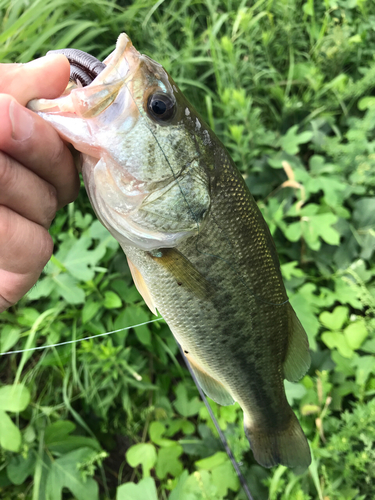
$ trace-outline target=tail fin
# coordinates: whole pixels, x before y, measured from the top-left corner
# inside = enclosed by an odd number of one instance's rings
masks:
[[[311,462],[311,456],[309,446],[306,438],[302,430],[297,418],[291,409],[289,426],[279,431],[276,429],[266,429],[254,426],[250,419],[245,416],[245,431],[246,435],[249,440],[254,456],[258,463],[268,468],[281,464],[286,466],[292,468],[295,474],[302,474],[309,466]]]

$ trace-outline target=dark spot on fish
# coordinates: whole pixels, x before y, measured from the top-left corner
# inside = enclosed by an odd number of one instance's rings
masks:
[[[178,286],[182,286],[182,282],[177,282]]]
[[[188,354],[188,351],[184,350],[184,353],[187,354]]]
[[[275,407],[274,403],[267,392],[264,388],[263,374],[259,370],[256,361],[239,355],[236,357],[237,363],[243,371],[252,374],[251,392],[258,408],[261,409],[265,426],[268,428],[278,427],[282,421],[283,415],[282,411],[279,413]]]

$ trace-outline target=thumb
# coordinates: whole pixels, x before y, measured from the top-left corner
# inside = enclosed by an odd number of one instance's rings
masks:
[[[45,56],[25,64],[0,64],[0,93],[11,94],[21,105],[26,105],[29,100],[36,98],[55,98],[61,95],[65,89],[68,83],[70,74],[70,66],[66,57],[60,53],[56,55]]]

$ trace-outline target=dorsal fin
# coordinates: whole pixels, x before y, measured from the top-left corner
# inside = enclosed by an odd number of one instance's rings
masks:
[[[309,351],[309,346],[306,333],[295,312],[289,303],[288,305],[288,316],[289,320],[288,337],[288,348],[283,367],[284,369],[284,377],[291,382],[296,382],[304,376],[310,365],[311,361]]]
[[[137,289],[142,296],[145,302],[153,314],[157,315],[156,308],[153,299],[147,286],[142,275],[136,266],[131,262],[129,258],[127,258],[128,263],[133,279],[135,285]]]

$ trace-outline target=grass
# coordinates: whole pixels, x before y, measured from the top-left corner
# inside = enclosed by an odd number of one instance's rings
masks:
[[[373,398],[375,388],[374,335],[375,163],[374,158],[375,88],[375,6],[370,0],[325,0],[321,2],[289,0],[229,1],[191,1],[78,2],[1,0],[0,5],[0,62],[25,62],[52,49],[73,46],[103,58],[112,50],[119,33],[126,30],[137,49],[163,64],[230,151],[265,216],[277,245],[289,297],[308,333],[312,352],[312,368],[299,384],[287,385],[287,393],[310,441],[315,461],[309,472],[297,478],[282,466],[269,472],[255,463],[242,429],[241,413],[237,407],[212,407],[245,474],[254,498],[286,500],[373,498],[372,444]],[[175,341],[163,321],[106,337],[41,351],[1,357],[2,385],[23,384],[31,402],[17,411],[5,410],[11,418],[14,440],[4,446],[1,436],[0,492],[3,499],[25,498],[35,500],[71,498],[86,500],[81,485],[93,488],[92,498],[123,500],[136,492],[141,498],[191,500],[206,498],[243,500],[244,496],[222,448],[205,407],[199,402],[193,383],[182,366]],[[147,321],[151,317],[133,284],[122,252],[96,220],[83,189],[77,201],[58,214],[50,231],[55,241],[55,254],[38,285],[19,304],[0,316],[1,340],[4,350],[47,345],[106,332]],[[72,473],[78,488],[74,493],[65,488]],[[85,264],[78,274],[73,267],[77,254]],[[288,177],[304,188],[281,187]],[[21,446],[13,445],[20,435]]]

